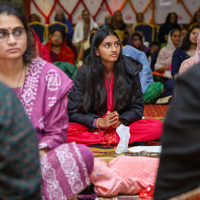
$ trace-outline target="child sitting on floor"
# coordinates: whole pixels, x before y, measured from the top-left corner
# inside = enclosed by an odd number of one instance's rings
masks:
[[[70,123],[68,131],[68,142],[74,141],[88,145],[93,144],[115,144],[119,143],[119,137],[116,133],[116,128],[122,124],[130,127],[130,136],[129,143],[140,141],[154,140],[160,137],[162,130],[162,122],[155,119],[145,119],[141,120],[143,115],[143,96],[142,94],[139,73],[142,69],[142,64],[138,61],[126,56],[122,55],[122,49],[118,35],[113,31],[109,29],[103,29],[96,32],[93,37],[91,44],[91,54],[86,60],[86,64],[81,67],[78,72],[74,82],[74,86],[69,96],[69,101],[68,110]]]

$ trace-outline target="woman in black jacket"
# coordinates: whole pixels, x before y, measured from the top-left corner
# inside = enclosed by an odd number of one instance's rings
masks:
[[[161,47],[166,46],[167,40],[168,40],[168,36],[169,32],[173,29],[181,29],[181,26],[177,23],[178,19],[178,17],[176,13],[172,12],[167,15],[166,22],[160,26],[158,37],[159,40],[161,44]]]
[[[154,140],[160,137],[162,130],[162,124],[159,120],[153,119],[147,119],[141,120],[143,113],[143,96],[142,94],[139,73],[142,69],[142,65],[140,62],[128,57],[122,55],[122,49],[118,35],[113,31],[109,29],[103,29],[96,32],[93,37],[91,44],[91,51],[90,56],[87,57],[86,64],[81,67],[78,72],[74,82],[74,86],[69,96],[68,110],[70,122],[68,133],[68,142],[73,141],[86,144],[115,144],[119,142],[119,138],[115,130],[119,125],[123,124],[130,127],[131,138],[130,136],[129,143],[140,141]]]

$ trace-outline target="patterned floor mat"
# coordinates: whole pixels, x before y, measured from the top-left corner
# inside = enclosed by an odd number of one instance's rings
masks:
[[[118,196],[109,198],[105,198],[101,197],[96,198],[96,200],[140,200],[139,196],[138,195],[132,196],[127,196],[129,195],[125,196]]]
[[[95,158],[100,158],[108,162],[115,158],[119,156],[146,156],[155,157],[159,157],[159,154],[142,152],[139,153],[129,152],[121,154],[116,154],[115,151],[116,147],[109,149],[105,149],[99,148],[89,147],[93,153]],[[153,118],[161,120],[163,122],[165,118],[165,116],[169,106],[167,105],[159,105],[145,104],[144,107],[144,116],[147,118]],[[145,142],[145,145],[150,146],[157,146],[161,145],[161,143],[157,141],[149,141]]]
[[[92,195],[78,195],[78,200],[140,200],[139,196],[137,195],[123,195],[123,196],[121,195],[114,197],[107,198],[103,197],[99,197],[95,194],[90,194]]]
[[[144,104],[144,111],[143,116],[146,117],[151,117],[155,118],[156,116],[156,118],[159,117],[165,117],[169,107],[169,105],[160,105],[148,104]]]
[[[89,147],[90,149],[93,153],[95,158],[100,158],[106,161],[107,162],[108,162],[115,158],[119,156],[142,156],[155,157],[159,157],[160,155],[161,154],[153,153],[142,152],[138,153],[130,152],[129,151],[125,153],[121,154],[116,154],[115,151],[116,147],[115,147],[111,149],[103,149],[99,148]],[[160,142],[150,141],[145,143],[147,144],[145,145],[150,146],[157,146],[161,144]]]

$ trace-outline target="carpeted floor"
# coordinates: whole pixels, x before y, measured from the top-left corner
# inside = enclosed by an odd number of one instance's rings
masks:
[[[143,115],[144,117],[148,117],[149,119],[149,117],[156,118],[165,117],[169,107],[169,105],[160,105],[148,104],[144,104],[144,111]]]
[[[155,157],[159,157],[159,154],[155,153],[150,153],[142,152],[138,153],[130,152],[129,151],[125,153],[121,154],[116,154],[115,151],[116,147],[109,149],[103,149],[99,148],[89,147],[93,153],[95,158],[101,158],[101,159],[106,161],[107,162],[108,162],[115,158],[119,156],[142,156]],[[145,141],[145,145],[150,146],[157,146],[161,144],[160,142],[150,141],[146,142]]]

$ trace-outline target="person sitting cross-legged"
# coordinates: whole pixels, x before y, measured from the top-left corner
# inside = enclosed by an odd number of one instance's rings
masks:
[[[122,124],[130,127],[130,136],[129,143],[140,141],[154,140],[160,137],[162,130],[162,122],[155,119],[145,119],[141,120],[143,115],[143,96],[142,94],[139,73],[142,69],[142,64],[138,61],[126,56],[122,55],[122,49],[118,35],[112,29],[103,29],[96,32],[92,38],[90,56],[87,57],[85,61],[85,65],[81,66],[76,76],[74,83],[75,84],[69,96],[69,101],[68,110],[70,123],[68,133],[68,141],[75,141],[79,143],[83,143],[87,145],[92,144],[111,144],[111,143],[115,144],[119,143],[119,137],[116,133],[116,128]]]

